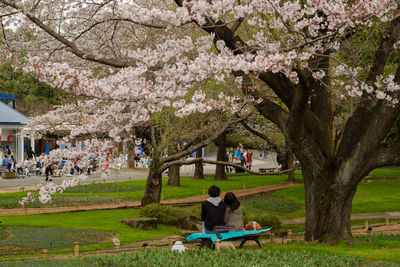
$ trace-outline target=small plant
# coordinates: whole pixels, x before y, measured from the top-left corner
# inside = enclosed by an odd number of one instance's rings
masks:
[[[155,218],[157,218],[159,222],[160,223],[164,224],[175,225],[179,220],[187,214],[183,213],[182,213],[180,209],[169,206],[165,206],[158,204],[150,204],[140,209],[140,217]]]

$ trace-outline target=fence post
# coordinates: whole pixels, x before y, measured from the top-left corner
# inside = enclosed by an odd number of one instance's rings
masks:
[[[217,251],[218,255],[220,255],[221,251],[221,246],[220,241],[221,240],[217,239],[215,241],[215,248]]]
[[[42,259],[47,259],[48,255],[48,249],[42,249]]]
[[[288,236],[287,234],[288,241],[292,241],[292,233],[291,229],[288,229]]]
[[[74,255],[75,257],[79,257],[79,242],[74,242]]]
[[[206,190],[203,186],[203,189],[202,194],[205,195],[206,194]]]
[[[368,230],[368,221],[365,221],[365,230]]]
[[[171,249],[173,245],[173,241],[171,237],[169,237],[169,248]]]
[[[388,215],[385,219],[385,225],[388,226],[389,224],[389,219]]]
[[[243,191],[247,190],[246,189],[245,184],[243,184]]]

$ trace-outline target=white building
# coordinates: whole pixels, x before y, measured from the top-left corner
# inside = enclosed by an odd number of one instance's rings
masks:
[[[8,145],[12,152],[17,162],[20,162],[24,160],[24,138],[18,135],[21,130],[28,119],[28,118],[16,110],[12,108],[8,105],[0,101],[0,130],[1,152]],[[2,160],[2,157],[0,152],[0,156]]]

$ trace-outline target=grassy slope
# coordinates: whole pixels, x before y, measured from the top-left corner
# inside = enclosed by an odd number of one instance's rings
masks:
[[[170,226],[159,225],[157,230],[152,231],[148,231],[132,228],[120,222],[122,219],[138,217],[139,215],[139,210],[127,209],[122,210],[106,210],[81,212],[61,213],[41,215],[13,216],[1,216],[2,226],[54,227],[59,228],[68,228],[91,229],[106,231],[115,233],[119,233],[118,237],[120,240],[122,245],[132,242],[149,239],[176,234],[179,230]],[[98,248],[113,246],[112,241],[104,244],[90,246],[80,249],[83,251],[91,249],[100,249]]]

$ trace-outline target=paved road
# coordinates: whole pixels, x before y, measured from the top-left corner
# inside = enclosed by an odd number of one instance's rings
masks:
[[[81,183],[99,183],[104,181],[108,182],[147,179],[148,169],[133,169],[128,171],[124,170],[118,171],[112,171],[110,176],[106,178],[102,178],[98,175],[91,175],[84,181]],[[20,190],[22,186],[26,190],[35,190],[38,184],[45,179],[42,175],[41,177],[35,176],[31,176],[23,179],[0,179],[0,193],[21,191]],[[258,168],[276,168],[276,153],[269,153],[266,158],[258,159],[258,151],[253,151],[253,169],[258,171]],[[189,168],[186,166],[181,166],[181,176],[193,176],[194,170]],[[205,164],[204,169],[204,173],[211,174],[215,172],[215,165],[209,164]],[[66,177],[54,177],[53,182],[57,184],[61,183]],[[213,160],[217,159],[215,154],[205,158],[209,160]],[[164,178],[166,175],[164,172]]]

